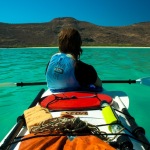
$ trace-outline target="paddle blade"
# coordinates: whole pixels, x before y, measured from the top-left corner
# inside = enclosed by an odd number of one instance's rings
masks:
[[[16,86],[16,83],[11,82],[7,82],[5,83],[0,83],[0,87],[12,87]]]
[[[144,77],[146,78],[137,79],[136,81],[140,84],[147,85],[145,86],[150,86],[150,77]]]

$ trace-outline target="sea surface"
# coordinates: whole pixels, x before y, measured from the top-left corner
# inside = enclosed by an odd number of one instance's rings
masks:
[[[40,86],[28,86],[20,87],[2,86],[2,83],[11,82],[15,83],[24,82],[35,82],[40,81],[45,82],[45,69],[48,62],[50,58],[54,53],[58,52],[58,48],[4,48],[6,49],[1,48],[0,51],[0,141],[12,127],[16,122],[16,118],[21,115],[22,115],[24,110],[28,108],[28,107],[36,96],[39,91],[43,88],[47,89],[46,85]],[[103,47],[83,47],[83,53],[81,56],[81,60],[85,62],[93,65],[97,71],[99,76],[103,80],[119,80],[138,79],[144,77],[150,76],[150,48],[135,48]],[[146,135],[150,140],[150,122],[149,118],[150,100],[150,87],[148,86],[137,84],[103,84],[103,87],[108,90],[118,90],[126,92],[130,99],[129,113],[135,118],[138,125],[143,127],[146,131]]]

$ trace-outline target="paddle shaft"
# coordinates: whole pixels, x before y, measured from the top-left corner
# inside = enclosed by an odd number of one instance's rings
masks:
[[[27,83],[19,82],[21,83],[16,83],[16,86],[22,86],[20,87],[25,86],[40,85],[46,85],[48,83],[44,82],[37,82]]]
[[[132,80],[128,79],[130,80],[102,80],[102,83],[127,83],[131,84],[132,83],[136,83],[136,80]],[[22,86],[20,87],[25,86],[33,86],[36,85],[34,86],[39,85],[45,85],[48,83],[44,82],[37,82],[27,83],[19,82],[21,83],[16,83],[16,86]]]
[[[136,80],[132,80],[130,79],[128,80],[102,80],[102,83],[127,83],[131,84],[132,83],[136,83]]]
[[[20,131],[21,129],[25,124],[25,122],[24,115],[23,115],[19,117],[18,117],[16,126],[15,126],[11,132],[8,136],[4,141],[5,142],[1,145],[0,149],[8,150],[12,141],[13,141]],[[42,89],[41,90],[38,94],[34,100],[28,108],[30,108],[36,105],[39,100],[44,92],[46,90]]]
[[[144,78],[140,78],[136,80],[130,80],[132,79],[126,80],[102,80],[102,83],[111,83],[109,84],[114,83],[122,83],[120,84],[125,83],[132,84],[132,83],[136,84],[135,83],[144,85],[149,86],[150,86],[150,77],[142,77]],[[32,86],[41,85],[45,85],[48,83],[44,82],[31,82],[27,83],[21,82],[19,83],[7,82],[5,83],[0,83],[0,87],[6,87],[11,86],[9,87],[16,86],[22,86],[20,87],[25,86]]]

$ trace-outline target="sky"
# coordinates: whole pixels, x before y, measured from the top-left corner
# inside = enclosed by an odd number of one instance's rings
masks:
[[[84,21],[92,23],[101,26],[125,26],[130,25],[141,22],[145,22],[150,21],[150,0],[0,0],[0,22],[7,23],[17,24],[28,23],[40,23],[49,22],[55,18],[64,17],[72,17],[80,21]]]

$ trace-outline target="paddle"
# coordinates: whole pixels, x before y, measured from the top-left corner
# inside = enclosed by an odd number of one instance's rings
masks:
[[[150,86],[150,77],[143,77],[145,78],[141,78],[136,80],[130,80],[132,79],[126,80],[102,80],[102,83],[126,83],[130,84],[134,83],[141,84],[145,85]],[[0,83],[0,87],[6,87],[10,86],[8,87],[13,86],[22,86],[20,87],[25,86],[29,86],[42,85],[46,85],[46,82],[38,82],[24,83],[23,82],[17,83],[10,82],[6,83]]]
[[[21,129],[25,124],[25,122],[24,115],[20,116],[19,116],[17,120],[17,122],[15,126],[4,141],[0,148],[1,149],[5,149],[5,150],[9,149],[11,143],[15,138],[17,136]],[[34,100],[28,108],[30,108],[36,105],[37,103],[40,99],[45,90],[43,89],[41,89],[41,90],[38,94]]]
[[[136,83],[145,85],[150,86],[150,77],[143,77],[145,78],[140,78],[136,80],[130,80],[132,79],[126,80],[103,80],[102,83],[130,83],[128,84]]]
[[[130,114],[128,110],[124,104],[119,97],[117,97],[120,102],[119,104],[120,104],[122,108],[121,112],[122,110],[122,112],[125,116],[130,126],[131,131],[134,136],[139,140],[141,141],[143,146],[145,149],[146,150],[150,150],[150,144],[148,140],[145,135],[145,131],[143,127],[138,126],[135,120]]]

